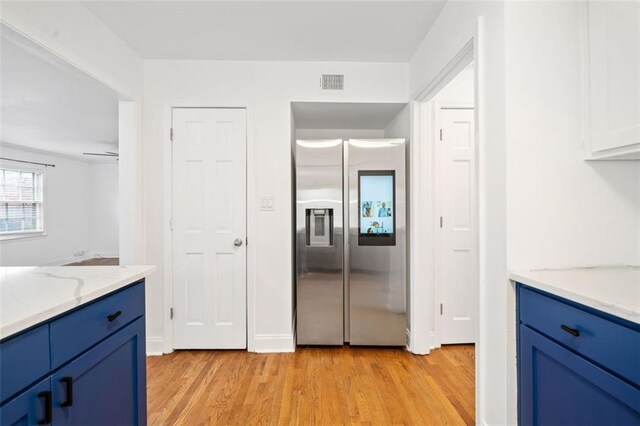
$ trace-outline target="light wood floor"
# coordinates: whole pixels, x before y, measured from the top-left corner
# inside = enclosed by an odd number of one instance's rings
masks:
[[[381,425],[403,424],[426,425],[474,424],[474,345],[445,346],[426,356],[415,356],[402,349],[345,348],[299,348],[292,354],[258,354],[241,351],[178,351],[171,354],[147,359],[148,403],[148,424],[156,425],[242,424],[321,425],[356,424]]]
[[[119,258],[93,258],[87,259],[79,262],[71,263],[64,266],[115,266],[119,265]]]

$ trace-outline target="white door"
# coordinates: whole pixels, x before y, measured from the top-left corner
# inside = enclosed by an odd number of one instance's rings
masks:
[[[246,346],[246,113],[243,109],[186,108],[174,108],[173,113],[172,171],[173,175],[173,319],[174,330],[173,345],[175,349],[240,349]]]
[[[440,255],[439,276],[439,290],[441,303],[440,344],[475,343],[476,339],[477,298],[478,288],[476,181],[474,130],[474,109],[441,109],[439,115],[442,132],[441,140],[437,141],[436,150],[438,169],[438,195],[440,215],[440,236],[439,251]]]

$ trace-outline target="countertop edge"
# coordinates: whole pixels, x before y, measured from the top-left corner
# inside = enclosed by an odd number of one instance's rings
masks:
[[[23,318],[15,322],[0,326],[0,340],[4,340],[47,321],[55,317],[68,311],[84,305],[142,279],[156,271],[157,266],[149,266],[145,270],[137,272],[125,278],[120,278],[109,284],[82,296],[79,304],[76,300],[71,300],[51,307],[29,317]]]
[[[526,275],[527,271],[523,272],[514,271],[509,273],[509,280],[515,282],[523,284],[572,301],[602,312],[618,317],[640,325],[640,314],[621,306],[595,299],[591,297],[561,288],[556,285],[550,284]]]

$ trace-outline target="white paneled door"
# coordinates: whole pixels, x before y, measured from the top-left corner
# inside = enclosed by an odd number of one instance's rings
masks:
[[[173,199],[173,346],[177,349],[246,349],[246,113],[244,109],[192,108],[174,108],[172,153]]]
[[[478,281],[477,213],[476,202],[477,192],[475,163],[474,122],[474,109],[441,109],[439,116],[442,132],[436,147],[438,167],[438,199],[440,214],[440,238],[439,251],[440,255],[439,276],[440,305],[440,344],[476,343],[476,334]]]

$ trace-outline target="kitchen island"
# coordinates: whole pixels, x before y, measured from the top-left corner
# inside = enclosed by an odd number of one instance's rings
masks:
[[[518,423],[522,425],[545,424],[640,424],[640,267],[581,268],[562,270],[547,270],[512,273],[510,277],[516,284],[518,395]]]
[[[23,424],[112,424],[125,425],[146,424],[145,301],[144,278],[156,269],[152,266],[101,266],[73,267],[54,267],[0,268],[0,399],[0,425]]]

